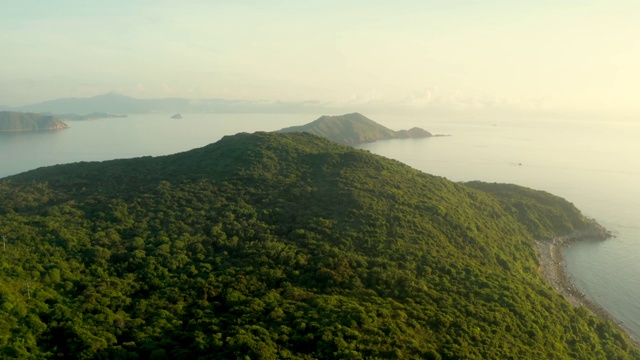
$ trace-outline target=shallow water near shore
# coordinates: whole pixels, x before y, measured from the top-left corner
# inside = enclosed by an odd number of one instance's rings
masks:
[[[419,126],[434,133],[452,135],[447,137],[385,141],[359,146],[374,153],[401,161],[417,169],[455,181],[480,181],[513,183],[556,194],[574,203],[586,215],[595,219],[615,234],[615,238],[602,242],[579,242],[564,250],[564,257],[570,277],[589,298],[603,307],[640,339],[640,286],[640,221],[640,141],[640,123],[608,120],[588,120],[537,118],[504,120],[471,118],[453,121],[439,121],[425,117],[404,118],[391,115],[364,114],[394,131]],[[119,118],[68,122],[71,128],[53,132],[0,134],[0,177],[54,164],[170,154],[203,146],[238,132],[272,131],[313,121],[319,116],[304,114],[184,114],[182,120],[170,119],[171,114],[146,114]]]
[[[633,249],[633,244],[628,242],[632,239],[638,239],[637,234],[623,234],[616,238],[605,242],[589,241],[562,249],[571,279],[589,298],[598,303],[604,308],[637,338],[640,327],[640,320],[637,316],[638,308],[634,306],[638,297],[640,267],[637,263],[637,250]],[[614,244],[617,240],[620,244]]]

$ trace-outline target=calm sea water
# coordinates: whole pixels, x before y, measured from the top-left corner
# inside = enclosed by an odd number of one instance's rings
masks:
[[[633,122],[538,119],[503,121],[481,120],[446,122],[428,122],[414,119],[412,125],[407,123],[400,127],[421,126],[433,132],[453,136],[413,140],[396,140],[367,144],[360,147],[374,153],[399,160],[420,170],[456,181],[480,180],[484,181],[514,183],[553,193],[571,201],[587,216],[594,218],[615,234],[615,238],[602,242],[581,242],[563,250],[568,271],[576,284],[588,297],[605,308],[635,336],[640,336],[640,212],[640,122]],[[381,123],[392,123],[383,119]]]
[[[565,259],[570,273],[577,285],[592,299],[604,307],[633,333],[640,337],[640,273],[640,156],[640,123],[607,120],[597,121],[553,119],[502,120],[482,119],[439,121],[417,118],[400,118],[382,115],[370,117],[376,121],[395,130],[419,126],[435,133],[453,135],[426,139],[385,141],[360,146],[371,152],[402,161],[420,170],[456,181],[476,180],[514,183],[554,193],[572,202],[588,216],[594,218],[616,234],[616,238],[603,242],[578,243],[565,250]],[[223,136],[240,132],[271,131],[316,120],[314,116],[290,114],[186,115],[182,120],[170,119],[170,114],[153,114],[111,119],[69,122],[70,129],[53,132],[0,134],[0,178],[43,166],[63,163],[170,154],[202,146],[218,140]]]
[[[0,178],[44,166],[81,161],[94,161],[145,156],[165,155],[185,151],[215,142],[225,135],[235,134],[239,132],[274,131],[287,126],[299,125],[305,122],[315,120],[307,115],[276,114],[258,115],[254,114],[196,115],[185,115],[183,119],[170,119],[171,114],[149,114],[145,115],[131,115],[126,118],[117,118],[67,122],[70,128],[58,131],[30,132],[0,133]]]

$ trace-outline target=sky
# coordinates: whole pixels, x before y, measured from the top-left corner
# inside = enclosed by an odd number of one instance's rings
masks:
[[[184,97],[274,101],[313,101],[340,107],[378,106],[393,109],[507,109],[527,111],[604,112],[640,114],[636,91],[640,80],[640,1],[606,0],[570,0],[398,1],[354,0],[350,1],[150,0],[56,0],[0,0],[0,105],[17,106],[63,97],[90,97],[111,91],[138,98]]]

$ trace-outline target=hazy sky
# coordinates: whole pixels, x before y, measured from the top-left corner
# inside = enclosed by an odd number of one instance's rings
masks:
[[[419,109],[431,107],[490,108],[639,111],[637,88],[640,81],[640,1],[596,0],[564,1],[485,0],[481,1],[336,1],[118,0],[102,1],[80,0],[2,0],[0,10],[0,105],[14,106],[60,97],[88,97],[112,91],[139,98],[172,97],[299,101],[310,100],[344,105],[370,103]]]

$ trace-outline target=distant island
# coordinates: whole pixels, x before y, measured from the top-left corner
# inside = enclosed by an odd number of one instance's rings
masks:
[[[68,128],[68,125],[58,117],[51,115],[45,115],[33,113],[27,113],[8,111],[0,111],[0,132],[25,131],[56,130]]]
[[[179,113],[177,113],[172,116],[170,117],[173,119],[182,119],[182,115]]]
[[[353,113],[337,116],[323,116],[313,122],[300,126],[295,126],[282,129],[279,131],[284,133],[293,132],[305,132],[320,136],[341,144],[350,145],[355,145],[382,140],[396,139],[401,138],[422,138],[434,136],[431,133],[423,129],[415,127],[408,130],[395,131],[379,124],[359,113]]]

